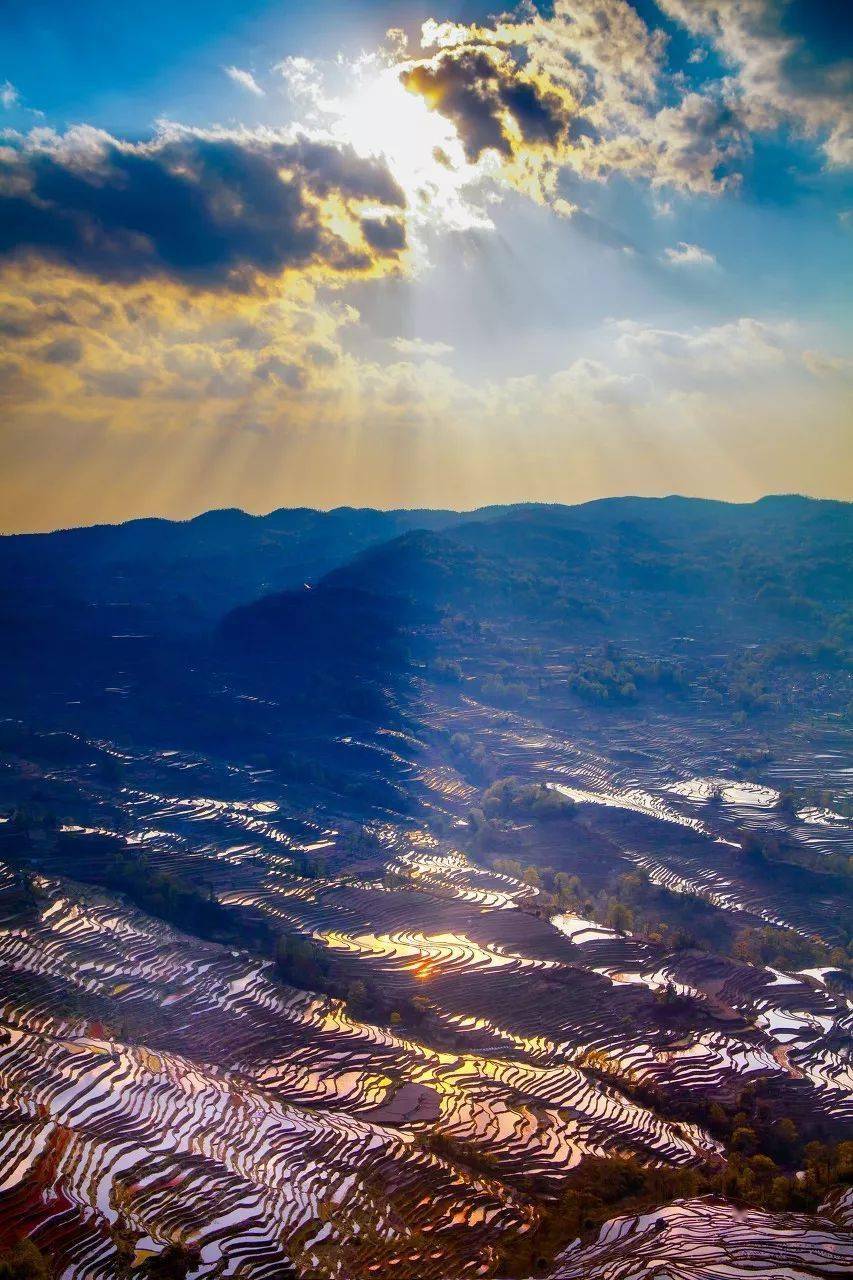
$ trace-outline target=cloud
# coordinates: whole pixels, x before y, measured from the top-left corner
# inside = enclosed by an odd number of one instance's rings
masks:
[[[250,71],[231,65],[224,68],[226,74],[233,82],[256,96],[263,97],[266,93],[256,80],[254,76]]]
[[[353,354],[358,312],[306,275],[296,274],[286,293],[196,292],[168,279],[114,285],[46,262],[35,273],[28,264],[9,264],[0,279],[0,321],[9,331],[0,365],[4,420],[0,500],[8,528],[123,518],[154,509],[185,516],[202,506],[241,505],[263,510],[289,502],[328,506],[347,503],[468,506],[518,497],[576,501],[604,491],[694,491],[748,497],[753,487],[799,487],[834,493],[844,486],[839,462],[849,445],[849,385],[841,363],[789,321],[752,317],[705,327],[666,329],[628,320],[588,334],[589,349],[573,350],[560,368],[520,377],[470,378],[444,358],[446,344],[395,338],[380,361]]]
[[[849,65],[821,59],[783,26],[778,5],[767,0],[660,0],[664,12],[715,51],[728,70],[696,91],[668,65],[668,39],[625,0],[556,0],[546,11],[529,4],[488,26],[426,21],[417,55],[408,55],[400,38],[343,68],[357,90],[352,98],[328,96],[318,64],[293,56],[278,65],[311,125],[310,134],[270,129],[194,129],[163,125],[151,141],[127,141],[83,125],[60,135],[39,127],[25,136],[7,133],[0,151],[0,256],[50,259],[103,279],[126,282],[164,276],[194,287],[249,290],[293,271],[318,271],[337,276],[392,272],[406,252],[410,268],[436,227],[491,227],[488,204],[503,183],[566,215],[576,213],[570,177],[603,182],[616,173],[646,182],[654,189],[716,196],[738,187],[755,133],[787,121],[822,143],[829,163],[842,164],[853,150]],[[401,98],[400,83],[423,101],[439,135],[425,134],[416,113],[387,134],[381,123],[395,104],[388,80]],[[251,72],[230,64],[225,73],[252,94],[263,92]],[[666,251],[671,263],[711,265],[687,248]],[[0,92],[7,106],[18,98],[8,80]],[[430,143],[415,159],[418,140]]]
[[[306,375],[300,364],[292,360],[287,360],[274,356],[269,356],[257,364],[254,375],[263,381],[282,385],[294,390],[301,390],[306,386],[307,380]]]
[[[118,291],[112,282],[83,276],[59,265],[10,264],[0,278],[0,329],[4,334],[4,350],[14,364],[7,369],[7,388],[13,373],[16,405],[37,401],[71,420],[87,421],[106,415],[119,431],[123,427],[156,433],[158,420],[187,423],[189,414],[216,419],[236,402],[251,406],[257,416],[274,417],[282,390],[310,397],[319,385],[334,382],[334,367],[341,356],[339,334],[356,318],[352,309],[332,299],[321,303],[310,277],[296,274],[287,293],[196,292],[173,280],[125,282]]]
[[[751,141],[741,119],[726,101],[709,91],[702,94],[689,92],[674,106],[666,106],[651,114],[638,105],[631,115],[621,117],[618,128],[611,134],[602,131],[597,142],[579,152],[575,166],[583,176],[604,179],[615,173],[645,179],[655,189],[668,188],[690,194],[718,195],[740,185],[740,165],[751,149]]]
[[[661,9],[695,35],[708,39],[731,69],[730,90],[737,97],[745,120],[752,129],[763,131],[788,123],[805,135],[820,139],[828,164],[839,167],[853,165],[853,59],[821,56],[803,33],[786,28],[786,6],[774,0],[659,0]]]
[[[5,109],[11,109],[18,105],[20,101],[20,95],[18,90],[7,78],[4,82],[0,83],[0,104]]]
[[[740,183],[740,164],[751,148],[748,132],[737,113],[725,99],[710,92],[702,94],[688,92],[675,107],[664,107],[638,129],[636,150],[632,159],[630,153],[624,157],[624,168],[647,176],[654,187],[669,186],[687,192],[716,195]]]
[[[716,265],[716,259],[713,254],[697,245],[681,241],[675,248],[667,247],[664,251],[664,257],[671,265],[680,266],[695,266],[708,267]]]
[[[747,374],[752,377],[771,372],[791,363],[792,356],[802,358],[795,344],[797,329],[791,321],[767,321],[752,317],[742,317],[716,326],[686,330],[667,330],[643,325],[633,321],[621,321],[616,326],[618,337],[614,346],[621,356],[648,366],[661,366],[691,381],[712,377],[717,381],[721,376],[738,377]]]
[[[418,358],[439,360],[443,357],[452,353],[454,349],[452,345],[440,341],[428,342],[418,338],[411,339],[398,337],[392,340],[392,347],[402,355],[409,358]]]
[[[807,370],[816,378],[850,377],[853,373],[853,359],[835,354],[817,350],[807,349],[802,352],[803,363]]]
[[[601,361],[587,358],[578,358],[567,368],[551,375],[543,384],[543,396],[552,408],[558,411],[560,401],[576,407],[582,405],[625,405],[649,390],[647,381],[634,373],[624,374],[613,369]]]
[[[653,99],[657,94],[665,53],[666,37],[663,31],[650,29],[633,6],[625,0],[555,0],[551,18],[534,18],[531,23],[530,48],[535,64],[559,83],[566,83],[585,104],[604,99],[612,109],[636,101]]]
[[[422,44],[433,56],[404,64],[403,80],[455,124],[470,161],[487,152],[504,158],[503,178],[541,198],[552,198],[557,188],[550,167],[575,169],[582,177],[603,180],[617,172],[685,192],[718,195],[739,185],[754,136],[786,124],[821,145],[830,166],[853,164],[853,60],[819,55],[804,36],[785,27],[787,8],[776,0],[661,0],[660,9],[705,44],[686,55],[685,67],[706,60],[711,45],[724,65],[725,73],[707,77],[699,92],[691,88],[691,80],[669,62],[666,30],[652,27],[627,0],[556,0],[545,13],[531,3],[487,27],[429,20],[422,29]],[[529,123],[522,108],[516,116],[512,95],[524,92],[531,98]]]
[[[84,126],[60,136],[49,130],[34,130],[0,157],[0,256],[33,255],[61,262],[101,278],[127,282],[151,276],[167,276],[191,285],[245,289],[289,269],[323,268],[334,273],[358,273],[399,255],[406,241],[399,218],[369,223],[361,218],[365,206],[402,210],[404,195],[382,160],[360,157],[352,148],[266,132],[202,132],[174,126],[163,129],[151,143],[131,144]]]
[[[406,231],[404,222],[399,218],[386,216],[382,217],[368,216],[361,221],[361,229],[366,243],[376,250],[382,253],[394,253],[403,250],[406,244]]]
[[[401,81],[411,92],[421,95],[430,106],[453,121],[469,162],[475,162],[489,149],[509,159],[521,145],[555,147],[566,136],[570,119],[569,103],[557,93],[529,77],[506,51],[484,44],[445,48],[431,59],[414,63],[401,72]]]
[[[82,341],[76,335],[71,337],[57,338],[36,352],[37,358],[52,364],[76,364],[81,360],[84,350]]]
[[[283,77],[291,97],[304,100],[313,105],[322,100],[322,89],[320,72],[316,63],[302,56],[290,55],[274,65],[274,70]]]
[[[556,0],[548,17],[529,5],[518,20],[503,19],[490,28],[431,22],[423,25],[422,44],[439,51],[427,59],[409,61],[400,72],[404,83],[455,124],[470,163],[486,152],[502,157],[504,179],[539,198],[554,199],[557,171],[569,167],[584,177],[603,180],[616,171],[688,192],[718,194],[738,183],[740,163],[750,150],[748,130],[726,97],[723,83],[711,84],[700,93],[687,91],[665,68],[666,34],[650,28],[627,0]]]

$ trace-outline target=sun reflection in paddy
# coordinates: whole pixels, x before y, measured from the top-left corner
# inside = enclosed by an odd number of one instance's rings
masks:
[[[322,942],[331,949],[374,957],[394,967],[410,971],[419,981],[427,980],[440,972],[479,968],[530,968],[545,969],[557,967],[558,961],[527,957],[494,945],[482,945],[465,936],[448,933],[432,935],[403,931],[387,934],[366,933],[355,936],[336,931],[314,933],[315,940]]]

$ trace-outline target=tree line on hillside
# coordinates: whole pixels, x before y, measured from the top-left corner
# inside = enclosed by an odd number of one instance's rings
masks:
[[[751,964],[793,970],[822,965],[853,973],[853,938],[846,936],[846,942],[831,947],[816,937],[806,937],[796,931],[773,925],[742,926],[724,918],[715,906],[694,895],[676,892],[654,882],[641,868],[609,877],[606,886],[594,890],[575,874],[529,863],[499,854],[482,854],[482,838],[476,856],[485,856],[493,868],[540,890],[533,904],[540,914],[573,914],[674,951],[696,949],[727,955]],[[469,818],[476,843],[484,830],[478,809]]]

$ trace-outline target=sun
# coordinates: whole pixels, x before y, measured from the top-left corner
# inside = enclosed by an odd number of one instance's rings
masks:
[[[360,86],[346,102],[346,116],[353,146],[362,151],[385,156],[400,181],[414,182],[436,167],[435,151],[453,145],[453,135],[443,118],[431,111],[422,98],[409,92],[401,83],[396,68],[390,67],[380,71]]]
[[[484,225],[483,214],[465,198],[464,189],[480,176],[478,167],[468,163],[454,125],[439,113],[431,109],[423,98],[407,90],[400,81],[400,68],[396,66],[378,66],[370,61],[354,74],[355,86],[352,91],[339,99],[333,131],[339,140],[350,143],[359,154],[383,158],[405,194],[411,215],[458,228]]]

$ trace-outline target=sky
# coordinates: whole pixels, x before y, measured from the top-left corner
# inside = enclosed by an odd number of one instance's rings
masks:
[[[37,0],[0,9],[0,531],[39,530],[235,506],[258,512],[287,506],[469,507],[511,501],[582,501],[605,495],[683,493],[745,502],[774,491],[853,498],[853,8],[844,0],[562,0],[502,10],[478,3],[421,4],[415,0],[151,0],[143,9],[106,0]]]

